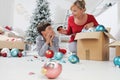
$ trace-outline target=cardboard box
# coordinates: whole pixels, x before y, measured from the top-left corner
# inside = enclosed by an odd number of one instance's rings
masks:
[[[0,41],[0,49],[7,48],[12,49],[13,48],[17,48],[21,50],[24,50],[25,46],[25,43],[22,41]]]
[[[120,56],[120,41],[113,41],[115,42],[111,42],[109,45],[109,47],[115,48],[116,50],[116,56]]]
[[[80,32],[82,33],[77,33],[75,39],[76,41],[77,39],[77,54],[80,59],[85,60],[92,60],[105,61],[109,60],[109,46],[108,48],[109,42],[109,38],[115,39],[114,38],[113,36],[108,33],[100,32],[83,32],[85,33]]]

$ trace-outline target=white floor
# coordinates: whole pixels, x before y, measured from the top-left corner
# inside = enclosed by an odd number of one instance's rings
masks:
[[[64,59],[66,63],[61,63],[63,68],[62,72],[57,79],[52,79],[53,80],[119,80],[120,76],[120,68],[114,66],[114,65],[112,61],[100,61],[84,60],[80,60],[80,63],[74,64],[70,63],[67,59],[68,59],[66,55]],[[28,55],[26,56],[21,58],[13,57],[8,57],[6,58],[0,57],[0,80],[52,80],[50,79],[48,79],[41,73],[41,69],[44,63],[45,63],[49,60],[45,58],[42,58],[38,56],[38,58],[36,58],[33,56],[28,56]],[[29,73],[35,73],[33,74],[29,75],[31,74]]]
[[[120,76],[120,68],[119,68],[116,66],[114,66],[113,59],[115,55],[115,54],[111,52],[116,50],[111,50],[110,59],[109,61],[100,61],[84,60],[80,60],[80,63],[74,64],[70,63],[68,60],[68,58],[70,54],[64,56],[66,57],[62,59],[65,60],[65,63],[62,63],[62,68],[63,68],[62,72],[59,76],[58,78],[54,79],[48,79],[41,73],[41,69],[44,63],[45,63],[49,60],[45,58],[43,58],[38,56],[36,52],[32,52],[30,51],[27,55],[27,56],[21,58],[13,57],[0,57],[0,80],[119,80]],[[60,46],[62,48],[68,49],[68,44],[66,43],[61,43]],[[34,55],[37,55],[38,58],[35,58]],[[30,73],[35,73],[31,75],[30,74]]]

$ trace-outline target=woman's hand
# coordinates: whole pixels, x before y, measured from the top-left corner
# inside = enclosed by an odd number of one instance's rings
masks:
[[[84,26],[85,29],[89,29],[90,27],[94,27],[94,23],[92,22],[89,23]]]
[[[67,32],[64,28],[63,30],[63,26],[59,26],[57,29],[57,31],[61,34],[67,34]]]
[[[61,34],[67,34],[67,31],[60,26],[60,27],[57,28],[57,31]]]
[[[62,34],[67,34],[66,30],[62,29],[59,31],[58,32]]]

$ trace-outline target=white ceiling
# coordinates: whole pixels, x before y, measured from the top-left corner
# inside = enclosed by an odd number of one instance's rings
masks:
[[[115,4],[120,1],[120,0],[93,0],[95,1],[91,0],[85,0],[86,2],[87,13],[88,12],[94,14],[96,16],[100,15],[100,14]]]
[[[120,0],[85,0],[86,4],[86,9],[87,7],[86,11],[87,10],[86,12],[91,13],[96,16],[98,16],[99,15],[110,7],[114,5],[116,3],[120,1]],[[70,0],[68,1],[74,2],[76,0]]]

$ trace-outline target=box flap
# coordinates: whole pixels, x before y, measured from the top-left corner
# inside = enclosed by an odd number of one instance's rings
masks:
[[[110,33],[104,32],[105,35],[109,37],[107,38],[110,38],[114,40],[116,40]]]
[[[113,42],[112,42],[108,45],[111,47],[113,47],[120,46],[120,41],[115,41]]]
[[[77,33],[75,37],[75,40],[80,39],[99,39],[100,35],[99,37],[100,32],[80,32],[82,33]]]

